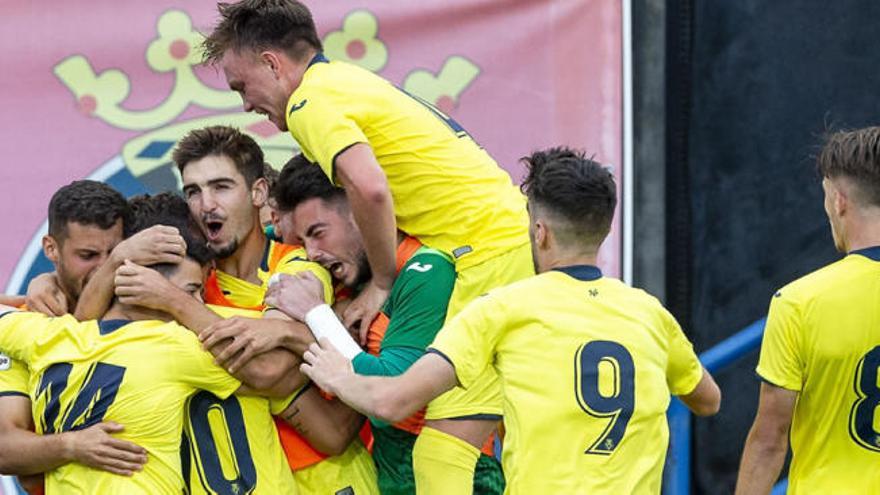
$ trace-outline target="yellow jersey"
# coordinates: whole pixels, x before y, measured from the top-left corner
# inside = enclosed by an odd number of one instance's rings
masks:
[[[528,222],[524,198],[509,176],[484,149],[477,144],[458,123],[428,103],[397,88],[381,77],[356,66],[336,61],[330,62],[319,53],[305,72],[300,85],[289,98],[286,117],[289,130],[309,160],[317,163],[333,181],[335,157],[355,143],[369,144],[387,178],[393,199],[398,228],[430,247],[443,251],[455,259],[456,269],[461,270],[528,243],[527,230]]]
[[[856,494],[875,493],[880,482],[880,358],[880,246],[854,252],[842,259],[785,286],[772,298],[757,370],[762,379],[776,386],[798,392],[790,434],[793,455],[789,475],[788,494],[813,493]]]
[[[28,396],[28,390],[29,372],[27,366],[23,363],[8,356],[0,351],[0,398],[7,396]]]
[[[184,434],[181,446],[182,473],[191,495],[240,494],[297,494],[296,485],[285,458],[273,417],[283,411],[293,399],[295,395],[285,399],[271,399],[255,396],[235,395],[222,399],[207,391],[199,391],[187,400],[185,408]],[[235,316],[262,318],[261,312],[228,307],[208,305],[211,310],[226,319]]]
[[[29,372],[26,364],[11,358],[7,355],[2,353],[2,348],[0,348],[0,398],[7,396],[20,396],[29,397],[28,390]],[[23,305],[18,309],[27,310],[26,306]]]
[[[442,329],[428,352],[438,353],[453,365],[459,383],[467,389],[489,365],[495,368],[502,382],[504,423],[507,433],[502,459],[509,494],[551,493],[659,493],[668,437],[666,414],[671,394],[680,395],[692,392],[702,377],[702,368],[691,345],[674,319],[654,297],[614,279],[603,278],[599,269],[588,265],[559,268],[495,290],[471,303]]]
[[[185,488],[181,473],[180,443],[184,419],[184,402],[200,388],[226,398],[239,388],[241,383],[214,363],[213,356],[202,350],[196,335],[174,322],[111,320],[79,322],[69,315],[53,319],[38,313],[14,312],[0,317],[0,347],[11,356],[27,363],[31,371],[29,389],[37,433],[49,434],[86,428],[102,421],[114,421],[123,425],[125,430],[115,436],[143,447],[149,454],[143,470],[128,478],[73,463],[62,466],[46,474],[46,493],[119,494],[179,493]]]
[[[288,245],[269,240],[266,245],[258,271],[259,284],[255,284],[228,274],[219,270],[213,270],[206,281],[205,294],[205,301],[218,306],[231,307],[261,311],[265,309],[263,301],[271,276],[277,273],[293,275],[303,271],[311,271],[323,284],[325,301],[329,304],[333,303],[333,286],[330,274],[317,263],[309,261],[305,249],[300,246]]]

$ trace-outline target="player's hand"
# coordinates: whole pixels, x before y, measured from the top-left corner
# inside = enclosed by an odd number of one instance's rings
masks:
[[[118,261],[129,260],[135,263],[146,266],[162,263],[171,263],[176,264],[182,261],[186,253],[186,243],[176,227],[162,225],[156,225],[139,232],[118,244],[113,251],[113,255]]]
[[[45,314],[49,316],[61,316],[68,313],[68,306],[67,299],[60,287],[59,282],[55,273],[45,273],[37,276],[29,283],[25,300],[28,310]]]
[[[294,275],[278,274],[274,282],[270,284],[264,299],[266,305],[276,308],[295,320],[304,321],[307,313],[312,309],[325,303],[324,298],[324,287],[321,281],[310,271],[303,271]]]
[[[123,426],[113,422],[103,422],[85,429],[67,433],[69,439],[68,443],[72,453],[71,457],[76,462],[98,469],[125,476],[131,476],[135,471],[140,471],[147,460],[147,453],[145,449],[133,443],[114,438],[110,435],[124,430]]]
[[[368,329],[390,294],[390,290],[385,289],[375,286],[371,280],[361,292],[344,311],[342,320],[345,325],[354,336],[356,330],[360,345],[366,345]]]
[[[133,305],[163,311],[168,311],[168,305],[172,297],[178,297],[186,294],[172,284],[164,277],[156,271],[150,268],[144,267],[127,260],[117,270],[114,278],[115,294],[122,304]]]
[[[261,354],[282,346],[285,336],[290,333],[290,323],[285,320],[275,319],[256,319],[236,316],[213,324],[200,332],[199,338],[205,349],[213,354],[217,363],[232,373],[236,372],[252,359]],[[221,344],[229,343],[225,347]]]
[[[303,362],[299,369],[324,391],[339,396],[339,383],[349,376],[354,374],[352,363],[333,346],[328,339],[324,338],[318,343],[310,345],[309,349],[303,355]]]

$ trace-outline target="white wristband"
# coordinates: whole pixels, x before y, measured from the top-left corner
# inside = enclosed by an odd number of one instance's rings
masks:
[[[324,338],[328,339],[338,351],[350,360],[352,359],[363,351],[354,340],[340,321],[329,305],[323,304],[310,310],[305,316],[305,322],[310,329],[316,340],[320,340]]]

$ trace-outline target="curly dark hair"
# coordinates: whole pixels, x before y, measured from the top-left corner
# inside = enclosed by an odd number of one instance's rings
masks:
[[[204,53],[203,58],[205,63],[216,64],[228,50],[233,49],[237,53],[244,49],[260,51],[270,48],[281,49],[295,60],[302,60],[310,50],[322,51],[322,43],[317,33],[311,13],[305,5],[295,0],[243,0],[236,3],[218,3],[220,19],[216,26],[203,42]]]
[[[522,191],[527,195],[531,204],[550,212],[553,217],[564,220],[571,228],[565,229],[570,235],[571,240],[584,240],[598,245],[609,233],[617,201],[616,187],[612,173],[593,159],[586,157],[584,152],[565,147],[557,147],[535,152],[522,160],[528,170],[528,174],[521,186]]]
[[[115,223],[121,219],[124,226],[130,219],[130,210],[128,204],[122,194],[106,184],[91,180],[79,180],[62,187],[54,193],[49,203],[48,212],[48,233],[59,242],[66,240],[68,223],[77,223],[90,226],[96,226],[103,230],[111,228]]]
[[[165,192],[153,196],[145,195],[135,196],[129,200],[132,212],[132,218],[130,224],[126,226],[124,236],[129,237],[141,231],[156,225],[175,226],[187,245],[186,256],[205,266],[214,259],[214,255],[208,246],[206,239],[192,216],[185,200],[179,195],[169,192]],[[150,266],[165,274],[169,267],[164,264]]]
[[[858,191],[857,195],[864,203],[880,207],[880,127],[868,127],[862,129],[847,131],[837,131],[828,135],[824,146],[817,159],[817,166],[819,174],[824,178],[834,179],[840,177],[847,177],[852,181]]]
[[[309,162],[302,154],[298,154],[285,164],[275,185],[272,190],[272,196],[275,201],[277,209],[284,212],[293,211],[299,204],[314,198],[320,198],[328,203],[343,204],[347,205],[345,192],[342,188],[335,186],[317,164]]]
[[[232,160],[238,171],[244,178],[247,186],[251,187],[256,180],[263,177],[264,163],[264,156],[262,150],[253,138],[232,127],[226,126],[210,126],[204,128],[191,131],[179,141],[172,155],[172,159],[176,164],[181,175],[189,163],[210,156],[224,156]]]

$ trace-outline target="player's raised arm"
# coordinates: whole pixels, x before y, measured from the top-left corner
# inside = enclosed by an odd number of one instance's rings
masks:
[[[337,180],[344,188],[357,224],[364,239],[364,245],[372,273],[371,281],[346,310],[343,316],[343,321],[350,329],[356,322],[360,322],[359,329],[363,343],[368,328],[389,295],[395,276],[395,254],[397,242],[397,230],[392,197],[385,174],[376,159],[369,145],[362,142],[351,146],[336,157],[334,164],[334,171]]]
[[[163,263],[180,263],[186,251],[186,244],[176,227],[157,225],[136,233],[121,242],[113,249],[108,260],[95,271],[84,288],[73,315],[80,321],[100,318],[110,306],[114,293],[114,278],[118,269],[124,265],[126,261],[146,266]]]

